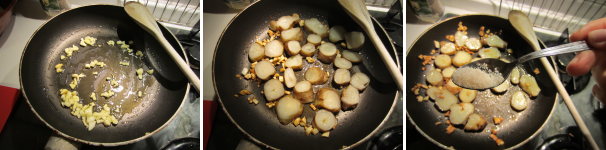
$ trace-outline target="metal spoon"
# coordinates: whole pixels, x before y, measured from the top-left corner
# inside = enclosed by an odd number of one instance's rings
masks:
[[[142,4],[135,1],[132,1],[125,4],[124,8],[128,15],[141,27],[153,36],[164,48],[170,55],[172,59],[173,59],[189,80],[191,84],[193,84],[195,89],[200,93],[200,81],[196,74],[192,70],[189,66],[180,56],[176,51],[164,37],[156,21],[152,16],[148,9]]]
[[[503,61],[499,59],[488,58],[475,61],[467,64],[459,68],[454,72],[452,76],[452,80],[456,85],[467,89],[482,90],[492,88],[497,86],[504,82],[507,78],[513,69],[518,65],[530,60],[543,57],[574,52],[589,50],[590,48],[585,41],[579,41],[570,43],[548,48],[533,52],[525,55],[509,63]],[[473,75],[468,72],[458,72],[463,68],[467,68],[465,67],[477,68],[485,72],[490,72],[487,70],[500,73],[502,80],[497,83],[500,83],[495,85],[483,84],[477,84],[471,87],[469,82],[461,79],[464,77]],[[479,66],[486,64],[486,67],[483,68]]]

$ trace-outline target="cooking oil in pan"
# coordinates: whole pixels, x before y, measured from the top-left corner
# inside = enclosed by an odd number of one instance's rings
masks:
[[[115,116],[120,121],[125,121],[137,116],[146,109],[154,98],[159,88],[159,84],[154,77],[145,71],[152,69],[144,62],[145,56],[141,58],[134,55],[137,50],[144,51],[143,47],[136,47],[136,44],[129,44],[131,49],[135,51],[131,53],[122,50],[118,44],[111,46],[107,45],[107,41],[111,40],[118,41],[117,36],[106,36],[100,35],[95,37],[98,39],[95,46],[80,47],[80,51],[74,52],[72,56],[63,61],[65,68],[64,72],[60,74],[57,83],[58,87],[78,91],[82,103],[87,104],[92,102],[96,104],[92,111],[97,112],[102,111],[102,106],[106,104],[111,108],[111,114]],[[72,82],[71,74],[80,74],[81,72],[85,75],[80,81],[75,89],[71,89],[68,85]],[[86,70],[85,65],[94,61],[104,62],[107,66],[102,68],[98,66]],[[144,69],[143,79],[139,80],[135,71],[140,68]],[[107,98],[100,96],[102,92],[111,91],[116,94]],[[119,86],[113,87],[107,79],[108,77],[117,82]],[[96,93],[98,99],[94,102],[90,97],[92,92]],[[128,66],[124,65],[120,65],[120,62],[129,62]],[[142,97],[138,97],[138,91],[142,91]],[[93,72],[99,73],[93,76]],[[129,40],[124,40],[127,44]]]

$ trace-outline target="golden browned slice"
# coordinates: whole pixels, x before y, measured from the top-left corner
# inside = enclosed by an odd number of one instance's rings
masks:
[[[336,59],[335,57],[334,63],[335,67],[342,69],[350,69],[352,67],[352,63],[346,59],[345,59],[341,57],[337,57]]]
[[[482,58],[491,58],[498,59],[502,56],[501,55],[500,51],[496,48],[495,47],[491,47],[489,48],[482,49],[478,52],[478,56],[480,56]]]
[[[326,82],[328,78],[328,75],[326,74],[327,73],[321,70],[323,69],[316,67],[311,67],[307,69],[305,73],[305,79],[311,83],[316,85],[318,84],[322,84]]]
[[[365,38],[363,32],[353,31],[345,34],[345,38],[347,49],[357,51],[361,50],[360,49],[364,44]]]
[[[305,57],[310,57],[314,55],[316,51],[316,47],[312,44],[310,43],[308,43],[304,45],[301,48],[301,55]]]
[[[347,85],[350,81],[351,79],[349,70],[345,69],[338,69],[334,72],[334,76],[333,77],[336,84],[343,86],[343,85]]]
[[[296,56],[292,56],[287,60],[286,60],[284,64],[285,66],[293,69],[294,70],[301,70],[303,67],[303,58],[299,55],[294,55]]]
[[[473,112],[475,108],[471,103],[461,103],[459,104],[454,104],[450,106],[450,114],[449,119],[450,123],[456,125],[460,125],[465,124],[468,118]]]
[[[277,31],[286,30],[291,28],[300,21],[299,15],[295,13],[296,14],[294,14],[290,16],[283,16],[276,21],[272,20],[271,22],[270,20],[270,26],[268,27],[272,30]]]
[[[279,120],[282,124],[286,125],[290,123],[293,119],[298,117],[302,114],[303,110],[303,105],[300,101],[295,99],[291,96],[290,95],[286,95],[277,102],[275,109],[276,107],[276,112]]]
[[[347,33],[344,27],[337,25],[338,26],[333,26],[329,31],[329,40],[334,43],[345,39],[344,35]]]
[[[463,102],[471,103],[475,98],[477,93],[477,91],[475,90],[466,89],[462,89],[459,94],[459,99]]]
[[[512,96],[510,103],[511,103],[512,108],[519,111],[524,110],[528,105],[528,101],[524,92],[520,91],[516,91]]]
[[[317,99],[314,104],[316,107],[320,107],[325,109],[331,112],[336,113],[341,109],[341,104],[340,95],[337,91],[337,90],[330,88],[321,88],[317,93]]]
[[[253,62],[259,61],[265,57],[265,51],[264,47],[257,43],[252,43],[250,48],[249,49],[249,59]]]
[[[273,75],[274,75],[276,70],[275,69],[273,64],[268,60],[263,60],[258,62],[254,69],[257,76],[259,78],[263,80],[267,80]]]
[[[337,120],[333,113],[329,111],[322,109],[317,112],[316,113],[312,124],[316,130],[317,129],[323,132],[329,131],[336,125],[337,121]]]
[[[360,90],[364,90],[368,85],[370,81],[370,79],[366,74],[359,72],[355,72],[351,77],[350,85],[351,85],[357,89]]]
[[[312,84],[308,81],[301,81],[297,83],[296,83],[293,90],[294,90],[294,97],[299,100],[303,103],[309,103],[314,101],[314,95],[312,87]]]
[[[315,34],[309,34],[307,37],[307,42],[317,46],[317,45],[321,45],[320,44],[322,40],[322,39],[319,35]]]
[[[342,56],[343,58],[348,60],[353,63],[359,63],[363,61],[363,59],[362,55],[361,55],[357,52],[346,50],[345,49],[342,53]]]
[[[452,63],[451,58],[449,55],[442,54],[437,56],[436,57],[435,62],[435,66],[436,66],[441,69],[444,69],[450,67]]]
[[[343,91],[341,97],[342,104],[342,108],[343,110],[347,110],[356,108],[360,100],[360,95],[358,90],[354,87],[350,85],[345,89]]]
[[[337,49],[335,45],[331,43],[323,43],[325,44],[321,44],[319,48],[318,59],[325,63],[329,63],[333,62],[333,61],[336,56],[338,50]]]
[[[301,50],[301,46],[299,42],[297,41],[288,41],[285,46],[286,50],[286,51],[290,56],[294,56],[299,54]]]
[[[444,87],[447,90],[451,93],[456,95],[457,94],[461,91],[462,87],[460,87],[455,84],[454,84],[452,80],[448,80],[448,81]]]
[[[442,74],[436,69],[430,71],[426,74],[426,78],[427,82],[434,86],[442,84],[444,82]]]
[[[281,42],[277,40],[275,40],[268,42],[265,46],[265,56],[270,57],[278,57],[282,55],[284,51],[284,47],[282,43],[283,42]]]
[[[287,68],[286,70],[285,68],[284,75],[284,85],[285,83],[286,87],[291,88],[295,86],[297,80],[295,74],[294,75],[294,70],[291,68]]]
[[[456,67],[460,67],[467,64],[471,62],[472,56],[472,55],[464,51],[458,51],[455,55],[452,62]]]
[[[266,100],[270,102],[273,101],[277,100],[283,96],[285,92],[284,87],[284,85],[277,79],[272,79],[268,81],[267,81],[264,86],[264,94],[266,98]]]
[[[483,45],[487,45],[493,47],[502,48],[506,48],[507,44],[507,42],[503,41],[499,36],[495,35],[487,35],[481,38],[481,42]]]
[[[315,18],[310,18],[312,19],[305,20],[305,22],[304,26],[306,30],[307,31],[311,33],[316,34],[323,38],[326,38],[328,35],[328,30],[320,21]]]
[[[523,90],[527,93],[532,97],[536,97],[540,93],[541,89],[539,88],[537,83],[534,77],[533,77],[529,74],[525,74],[520,77],[520,83],[519,83]]]
[[[280,37],[281,42],[285,43],[289,41],[296,41],[300,42],[303,41],[303,34],[304,36],[302,29],[297,27],[298,28],[293,28],[286,30],[282,31]]]
[[[466,130],[475,131],[479,131],[483,129],[487,124],[487,123],[484,117],[476,113],[472,113],[469,117],[466,126],[465,124],[465,128]]]

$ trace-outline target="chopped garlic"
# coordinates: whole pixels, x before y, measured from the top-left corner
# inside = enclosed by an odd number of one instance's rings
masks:
[[[115,43],[119,45],[122,44],[126,44],[124,43],[126,42],[122,41],[119,40]]]
[[[108,81],[111,81],[111,77],[106,77],[107,82]]]
[[[84,38],[81,38],[80,45],[84,47],[86,47],[87,46],[85,42],[84,43]],[[68,56],[69,56],[69,55],[68,54]]]
[[[343,42],[339,45],[343,48],[346,48],[346,43]]]
[[[139,57],[143,57],[143,55],[141,51],[137,51],[135,55]]]
[[[131,53],[135,50],[128,48],[126,48],[126,49],[128,53]]]
[[[115,42],[113,40],[109,40],[107,43],[108,45],[113,46],[115,45]]]
[[[89,45],[94,46],[97,39],[89,36],[86,36],[83,41],[85,43]],[[82,40],[80,44],[82,45]]]
[[[88,69],[90,69],[91,68],[90,64],[85,64],[85,68]]]
[[[143,69],[141,68],[140,68],[136,71],[139,79],[142,80],[143,76],[142,77],[143,73]]]
[[[117,87],[120,85],[114,80],[111,80],[110,85],[111,83],[112,87],[116,88]]]
[[[137,94],[140,99],[142,96],[142,92],[140,91],[138,91]]]
[[[94,101],[98,100],[96,98],[96,94],[94,92],[90,94],[92,95],[90,96],[93,101]]]
[[[125,66],[129,66],[129,62],[121,62],[118,64]]]
[[[248,74],[249,70],[248,68],[243,68],[242,73],[241,71],[242,75],[244,75]]]
[[[329,131],[322,133],[322,135],[320,136],[325,137],[329,137],[329,135],[330,131]]]
[[[63,60],[67,57],[64,55],[60,55],[60,59]]]
[[[123,49],[128,49],[130,46],[131,45],[123,44],[122,44],[120,48]]]
[[[313,135],[317,134],[318,132],[319,134],[319,130],[316,128],[314,128],[312,132]]]
[[[64,70],[60,68],[64,65],[60,63],[55,66],[57,74],[58,73],[62,73],[63,71]]]
[[[153,75],[154,70],[152,69],[150,70],[148,70],[147,73],[151,75],[152,73]]]
[[[98,75],[98,72],[94,72],[91,74],[95,75]]]

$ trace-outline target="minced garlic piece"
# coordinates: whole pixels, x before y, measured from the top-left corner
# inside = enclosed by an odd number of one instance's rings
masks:
[[[116,44],[121,45],[121,44],[125,44],[125,42],[123,41],[118,40],[116,43]]]
[[[97,100],[96,95],[94,92],[90,94],[92,95],[90,96],[93,101],[96,101]]]
[[[60,63],[55,66],[57,74],[58,73],[62,73],[63,71],[63,69],[61,67],[64,65]]]
[[[113,40],[109,40],[107,43],[108,45],[113,46],[115,45],[115,42]]]
[[[141,51],[137,51],[135,55],[139,57],[143,57],[143,55]]]
[[[142,96],[142,92],[140,91],[138,91],[137,94],[140,99]]]
[[[89,45],[94,46],[97,39],[89,36],[86,36],[83,40],[83,42]],[[82,41],[80,44],[82,45]]]
[[[306,57],[306,59],[308,62],[309,63],[314,63],[315,61],[316,60],[311,57]]]
[[[94,72],[91,74],[95,75],[98,75],[98,72]]]
[[[122,49],[127,49],[131,46],[127,44],[123,44],[119,47]]]
[[[346,48],[346,43],[343,42],[339,45],[343,48]]]
[[[111,83],[111,86],[115,88],[119,86],[119,85],[115,80],[111,80],[110,85]]]
[[[125,66],[129,66],[129,62],[121,62],[118,64]]]
[[[112,91],[110,89],[109,91],[101,93],[101,96],[106,98],[106,99],[111,97],[112,96],[116,94]]]
[[[147,73],[151,75],[152,73],[153,75],[154,70],[152,69],[148,70]]]
[[[60,55],[60,59],[63,60],[67,57],[64,55]]]
[[[318,132],[319,134],[319,130],[316,128],[314,128],[312,132],[313,135],[317,134]]]
[[[142,74],[143,76],[143,70],[144,69],[140,68],[136,71],[137,73],[137,75],[140,80],[144,79],[143,78]]]

